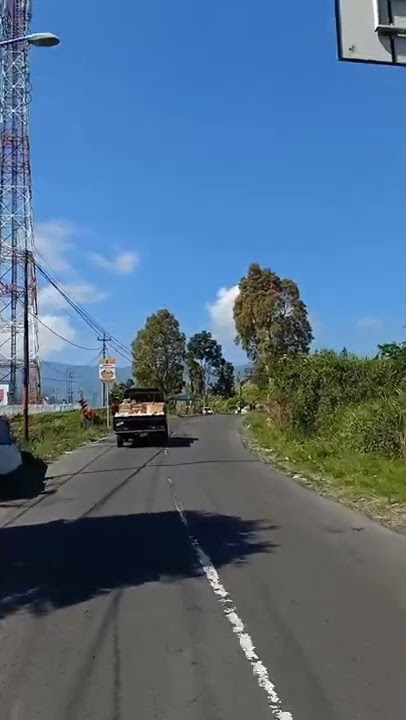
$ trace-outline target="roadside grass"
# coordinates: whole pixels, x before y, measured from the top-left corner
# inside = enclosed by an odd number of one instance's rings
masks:
[[[30,439],[27,445],[22,442],[23,428],[23,416],[17,416],[11,419],[11,427],[21,449],[31,452],[33,456],[45,460],[53,460],[65,452],[74,449],[91,441],[99,439],[107,434],[105,413],[99,412],[100,424],[95,424],[87,428],[84,424],[81,412],[75,410],[58,413],[44,413],[40,415],[30,416]]]
[[[294,474],[294,478],[303,484],[366,513],[372,517],[398,529],[404,529],[405,525],[404,507],[406,497],[405,464],[401,458],[389,459],[373,453],[361,453],[350,450],[332,438],[316,437],[299,437],[276,426],[265,414],[252,413],[246,419],[245,430],[249,445],[265,460]]]

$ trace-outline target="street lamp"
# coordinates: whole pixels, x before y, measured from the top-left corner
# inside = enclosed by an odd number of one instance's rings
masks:
[[[22,42],[27,42],[31,45],[42,47],[50,47],[59,44],[60,40],[55,34],[51,33],[33,33],[28,35],[20,37],[0,41],[0,47],[6,46],[17,43]]]

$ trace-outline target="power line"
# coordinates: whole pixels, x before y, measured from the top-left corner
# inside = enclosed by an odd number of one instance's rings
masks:
[[[90,366],[94,366],[93,365],[96,361],[100,359],[102,352],[100,349],[97,354],[92,359],[89,364]]]
[[[35,264],[37,269],[51,286],[55,288],[65,301],[67,305],[71,305],[68,298],[79,308],[82,306],[72,297],[64,287],[62,282],[58,276],[46,260],[40,251],[36,247],[35,251],[35,255],[38,255],[42,260],[48,271],[49,278],[44,274],[43,269],[37,261]],[[67,313],[68,317],[74,320],[76,316],[70,312],[68,308],[64,308],[64,313]],[[76,315],[78,314],[78,310],[72,305]],[[94,330],[93,325],[89,326]],[[82,308],[85,313],[86,311]]]
[[[116,353],[126,360],[128,362],[131,364],[132,363],[132,359],[131,358],[128,354],[124,354],[112,343],[111,343]]]
[[[65,300],[82,318],[95,332],[108,334],[106,330],[67,292],[64,288],[37,263],[37,267],[40,272],[47,280],[62,296]],[[112,340],[125,352],[127,352],[126,348],[118,339],[111,335]]]
[[[68,293],[58,281],[54,278],[37,262],[36,267],[41,274],[61,295],[65,300],[92,330],[98,334],[109,335],[105,329]],[[110,341],[118,354],[128,361],[132,361],[124,344],[115,337],[110,334]]]
[[[61,335],[51,328],[45,323],[37,316],[36,316],[39,323],[56,336],[65,342],[75,347],[83,350],[92,351],[96,350],[96,348],[91,348],[82,346],[68,339]]]
[[[41,376],[41,379],[50,382],[56,382],[60,383],[64,380],[66,381],[66,377],[65,379],[61,378],[62,377],[57,378],[53,378]],[[81,381],[74,378],[72,378],[72,383],[79,385],[81,385]]]

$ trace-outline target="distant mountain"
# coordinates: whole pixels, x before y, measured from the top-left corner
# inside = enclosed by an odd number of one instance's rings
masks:
[[[50,402],[60,402],[68,398],[69,373],[71,377],[74,401],[82,394],[91,406],[99,406],[101,399],[101,386],[98,373],[98,365],[89,366],[83,365],[66,364],[57,362],[43,361],[41,364],[41,373],[42,395],[48,398]],[[132,371],[130,366],[124,367],[117,366],[117,382],[123,382],[132,377]],[[235,366],[236,377],[243,377],[250,366],[248,365]]]
[[[100,404],[101,392],[101,386],[98,373],[99,373],[98,365],[91,366],[66,364],[57,362],[43,361],[41,364],[41,373],[42,395],[50,399],[50,401],[59,402],[67,398],[68,393],[69,373],[71,378],[74,400],[78,399],[82,393],[91,406],[96,406]],[[131,367],[121,367],[117,366],[117,378],[118,382],[122,382],[132,377]]]

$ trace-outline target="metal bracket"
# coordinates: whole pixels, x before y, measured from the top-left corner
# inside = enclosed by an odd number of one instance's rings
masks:
[[[400,37],[406,37],[406,27],[400,27],[393,25],[389,25],[379,24],[375,27],[375,31],[379,34],[387,36]]]
[[[392,8],[391,4],[392,0],[386,0],[387,11],[385,13],[385,20],[389,20],[389,22],[382,22],[381,7],[382,9],[382,0],[373,0],[374,26],[375,32],[380,35],[395,37],[406,37],[406,26],[397,26],[392,22]],[[405,4],[405,12],[406,10],[406,2]]]

